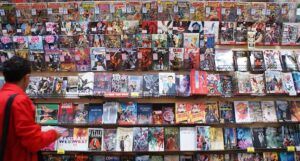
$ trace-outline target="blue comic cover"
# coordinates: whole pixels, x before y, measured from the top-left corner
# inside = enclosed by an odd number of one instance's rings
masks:
[[[0,38],[0,49],[7,49],[5,50],[9,49],[12,49],[13,45],[13,41],[11,37],[7,36],[3,36],[1,37]]]
[[[102,104],[93,104],[89,106],[89,124],[102,124],[102,120],[103,108]]]
[[[139,104],[137,108],[137,123],[140,124],[152,124],[152,104]]]
[[[148,151],[148,129],[147,127],[143,128],[139,127],[135,127],[133,130],[133,151]]]
[[[42,36],[28,36],[29,48],[31,50],[43,50],[43,40]]]
[[[236,129],[234,128],[224,128],[224,141],[225,149],[235,149],[237,144],[236,133]]]
[[[136,124],[137,118],[137,103],[131,102],[127,102],[129,103],[121,103],[121,106],[119,107],[118,114],[118,123],[122,125],[122,124],[124,125],[133,124],[131,125]]]
[[[280,160],[283,161],[296,161],[294,155],[294,153],[290,152],[280,152]]]
[[[239,149],[247,149],[249,147],[253,147],[251,132],[251,129],[249,128],[239,128],[235,129],[237,130],[237,145]]]
[[[300,72],[293,72],[292,74],[293,78],[297,93],[300,93]]]

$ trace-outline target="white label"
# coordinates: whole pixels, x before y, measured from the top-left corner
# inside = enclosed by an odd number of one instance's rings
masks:
[[[163,11],[163,7],[160,3],[160,5],[158,5],[158,13],[162,13]]]
[[[79,9],[79,14],[82,15],[84,14],[84,10],[81,6]]]
[[[65,61],[65,59],[63,55],[60,55],[60,61],[63,62]]]
[[[195,13],[195,8],[194,7],[190,7],[190,13]]]
[[[157,53],[153,53],[153,60],[158,60],[158,56]]]
[[[36,15],[36,9],[32,9],[32,15]]]
[[[284,28],[284,32],[288,32],[288,28]]]
[[[95,7],[95,14],[100,14],[100,11],[98,7]]]
[[[262,10],[262,15],[266,15],[267,14],[267,10],[265,9]]]
[[[226,27],[222,27],[221,30],[226,30]]]
[[[52,8],[48,8],[47,11],[47,12],[50,16],[53,12],[52,13]]]
[[[147,34],[147,30],[142,30],[143,35],[144,34]]]
[[[61,28],[61,31],[66,31],[66,28]]]
[[[17,17],[21,17],[21,15],[20,10],[16,10],[16,15]]]
[[[112,27],[108,27],[107,29],[108,31],[112,31]]]
[[[131,6],[127,6],[126,9],[127,9],[127,13],[131,13],[132,11],[132,10]]]
[[[237,29],[239,32],[242,28],[241,27],[237,27]]]
[[[78,61],[80,60],[80,56],[79,55],[75,55],[75,60]]]
[[[210,7],[206,7],[206,14],[210,14],[211,8]]]
[[[36,28],[32,28],[31,31],[31,32],[35,32],[36,30]]]
[[[68,9],[66,8],[64,8],[64,14],[68,14]]]
[[[127,55],[126,54],[122,54],[122,60],[126,60],[127,59]]]
[[[272,29],[270,27],[266,27],[266,30],[269,31]]]
[[[122,13],[126,13],[126,7],[122,7]]]
[[[61,8],[60,6],[59,10],[59,14],[64,14],[64,8]]]
[[[237,8],[237,15],[241,15],[242,13],[241,9],[239,8]]]
[[[23,31],[21,29],[17,29],[17,33],[21,33]]]
[[[4,34],[7,34],[7,30],[2,30],[3,35]]]
[[[255,15],[256,11],[256,9],[251,9],[251,15]]]
[[[226,9],[224,8],[223,7],[221,12],[223,16],[224,15],[226,14]]]
[[[81,31],[81,28],[76,28],[76,31],[79,31],[77,32]]]
[[[143,14],[147,13],[147,8],[145,7],[142,8],[142,13],[145,13]]]
[[[110,4],[110,12],[113,13],[115,12],[115,9],[114,4]]]
[[[286,14],[287,12],[285,8],[282,8],[281,12],[282,14]]]
[[[97,31],[96,28],[92,28],[92,31],[95,32]]]
[[[142,53],[140,52],[138,52],[138,59],[142,59]]]
[[[298,8],[296,14],[298,16],[300,16],[300,8]]]
[[[110,60],[110,54],[106,54],[106,60]]]
[[[177,13],[179,9],[178,10],[178,5],[175,5],[174,8],[174,13]]]
[[[5,12],[4,9],[0,9],[0,12],[1,16],[5,16]]]

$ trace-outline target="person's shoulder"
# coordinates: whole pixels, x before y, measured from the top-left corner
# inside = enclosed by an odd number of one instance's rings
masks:
[[[27,95],[21,94],[17,94],[15,98],[14,103],[26,103],[26,102],[30,103],[31,101],[31,100]]]

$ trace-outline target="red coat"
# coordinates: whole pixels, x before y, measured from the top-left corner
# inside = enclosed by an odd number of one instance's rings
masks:
[[[4,161],[37,161],[37,151],[55,141],[57,137],[57,133],[53,130],[45,132],[41,132],[41,127],[35,123],[35,107],[30,99],[21,88],[14,84],[6,83],[0,91],[0,138],[2,138],[2,134],[4,113],[4,107],[7,101],[9,96],[16,93],[18,94],[15,99],[12,105],[11,115],[10,120],[10,124],[8,132],[7,142]]]

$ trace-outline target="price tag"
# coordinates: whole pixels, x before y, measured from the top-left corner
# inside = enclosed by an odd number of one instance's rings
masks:
[[[95,32],[98,30],[96,28],[92,28],[92,31]]]
[[[21,17],[21,15],[20,10],[16,10],[16,15],[17,17]]]
[[[112,31],[113,30],[112,27],[108,27],[107,29],[108,31]]]
[[[281,13],[282,14],[287,14],[287,12],[285,8],[282,8]]]
[[[206,7],[206,14],[210,14],[211,10],[211,8],[210,7]]]
[[[122,7],[122,13],[126,13],[126,7]]]
[[[48,8],[47,11],[47,12],[50,16],[53,12],[52,13],[52,8]]]
[[[68,14],[68,9],[66,8],[65,7],[63,13],[66,14]]]
[[[266,15],[267,14],[267,10],[265,9],[262,10],[262,15]]]
[[[32,11],[31,9],[32,15],[36,15],[36,9],[32,9]]]
[[[130,6],[128,6],[126,7],[127,13],[131,13],[132,11],[132,7]]]
[[[65,154],[65,150],[63,149],[57,149],[57,154]]]
[[[75,60],[78,61],[80,60],[80,56],[79,55],[75,55]]]
[[[157,53],[153,53],[153,60],[158,60],[158,56]]]
[[[163,11],[163,7],[160,3],[158,6],[158,13],[162,13]]]
[[[138,52],[138,59],[142,59],[142,52]]]
[[[266,30],[269,31],[272,29],[270,27],[266,27]]]
[[[21,33],[23,31],[21,29],[17,29],[17,33]]]
[[[3,35],[4,34],[7,34],[7,30],[2,30]]]
[[[110,54],[106,54],[106,60],[110,60]]]
[[[113,13],[115,12],[115,9],[114,4],[110,4],[110,12]]]
[[[45,56],[45,60],[46,62],[50,62],[50,60],[49,56]],[[75,58],[76,60],[76,55]]]
[[[237,15],[241,15],[242,13],[241,9],[239,8],[237,8]]]
[[[64,8],[61,8],[60,6],[59,10],[59,14],[64,14]]]
[[[1,56],[1,60],[3,63],[6,59],[4,56]]]
[[[300,8],[298,8],[296,12],[296,15],[299,16],[300,16]]]
[[[195,13],[195,8],[191,6],[190,9],[190,13]]]
[[[178,9],[179,11],[178,6],[179,5],[175,5],[173,11],[174,9],[174,13],[178,13]]]
[[[81,30],[81,28],[76,28],[76,31],[80,32]]]
[[[147,34],[147,30],[142,30],[143,35],[144,34]]]
[[[66,28],[61,28],[61,31],[66,31]]]
[[[169,57],[169,58],[172,62],[174,59],[174,55],[172,53]]]
[[[254,147],[248,147],[247,150],[248,153],[254,153],[255,151]]]
[[[222,27],[221,30],[226,30],[226,27]]]
[[[294,146],[287,146],[287,151],[290,152],[295,152],[296,151],[296,147]]]
[[[82,15],[84,14],[84,10],[81,6],[79,9],[79,14]]]
[[[31,31],[32,32],[36,32],[36,28],[32,28]]]
[[[288,32],[288,28],[284,28],[284,32]]]
[[[122,54],[122,60],[126,60],[127,59],[127,55],[126,54]]]
[[[241,27],[237,27],[237,30],[240,31],[241,31],[242,28]]]
[[[95,14],[100,14],[100,9],[97,7],[95,7]]]
[[[224,15],[226,14],[226,9],[224,8],[223,7],[221,12],[223,16]]]
[[[251,15],[255,15],[256,11],[256,9],[251,9]]]
[[[0,9],[0,12],[1,16],[5,16],[5,12],[4,9]]]
[[[142,7],[142,13],[145,13],[143,14],[147,13],[147,8],[146,7]]]
[[[63,62],[65,61],[65,59],[63,55],[60,55],[60,61]]]

